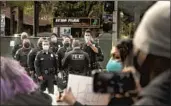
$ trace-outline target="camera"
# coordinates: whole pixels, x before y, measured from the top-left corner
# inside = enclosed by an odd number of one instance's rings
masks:
[[[136,86],[133,75],[131,72],[107,72],[103,71],[105,72],[98,72],[94,74],[93,83],[93,91],[96,93],[108,93],[123,94],[128,91],[133,90],[137,87]]]

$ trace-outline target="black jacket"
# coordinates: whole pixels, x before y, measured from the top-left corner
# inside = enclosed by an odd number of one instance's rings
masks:
[[[15,59],[20,62],[21,66],[26,67],[28,67],[27,62],[27,58],[28,60],[27,56],[29,53],[31,49],[32,48],[25,49],[27,48],[21,48],[16,52]]]
[[[70,72],[71,71],[76,73],[81,74],[87,75],[88,73],[89,66],[90,62],[90,59],[87,53],[83,51],[79,48],[75,48],[71,51],[66,53],[64,59],[63,57],[62,64],[63,68],[68,68],[66,69]]]
[[[91,70],[96,69],[97,69],[96,63],[97,61],[97,54],[99,53],[95,53],[92,49],[91,47],[87,46],[87,44],[84,44],[83,48],[82,48],[84,52],[88,53],[90,60],[90,66]],[[97,44],[95,43],[93,43],[94,46],[98,49],[99,49]]]
[[[38,76],[45,75],[45,70],[48,70],[49,73],[54,73],[56,76],[57,72],[58,64],[57,60],[58,62],[56,55],[52,52],[50,51],[49,50],[47,55],[42,49],[36,56],[34,64],[36,73]]]
[[[58,57],[59,69],[60,70],[64,69],[62,67],[62,60],[64,57],[66,52],[68,52],[72,50],[71,48],[67,49],[67,48],[63,46],[64,47],[61,47],[59,48],[57,53]]]
[[[7,103],[1,105],[16,105],[18,106],[21,105],[23,106],[28,105],[38,105],[43,106],[43,105],[45,106],[52,105],[52,98],[48,95],[44,93],[36,92],[35,92],[31,94],[20,94],[15,96],[14,99],[11,100],[6,102]]]
[[[14,46],[12,50],[12,57],[14,58],[15,55],[18,49],[22,48],[22,46],[23,46],[21,41],[18,41],[20,42],[15,45]],[[34,48],[33,42],[32,44],[31,42],[31,47]]]
[[[62,43],[60,42],[55,43],[51,42],[50,43],[50,50],[56,54],[59,48],[62,47]]]
[[[39,48],[33,48],[29,53],[27,58],[27,62],[28,66],[31,71],[35,71],[34,63],[35,59],[36,56],[39,51],[41,51],[41,49]]]

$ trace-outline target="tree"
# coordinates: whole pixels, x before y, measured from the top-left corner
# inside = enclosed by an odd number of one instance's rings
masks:
[[[33,5],[33,2],[31,1],[7,1],[7,5],[11,7],[11,16],[13,17],[14,13],[14,9],[17,8],[18,8],[18,12],[17,10],[16,15],[18,15],[17,31],[17,33],[21,33],[23,30],[23,20],[24,8],[28,6],[29,5]],[[12,26],[13,28],[14,19],[12,18],[11,21],[11,27],[10,25],[11,29],[12,30],[13,30]],[[10,33],[13,34],[13,32]]]
[[[92,14],[93,10],[96,12],[98,12],[98,16],[101,12],[102,13],[102,11],[100,12],[98,11],[103,9],[101,9],[102,7],[100,4],[102,3],[98,1],[79,1],[74,3],[74,4],[70,2],[64,1],[56,1],[58,2],[54,2],[54,7],[53,9],[54,13],[53,13],[55,17],[88,17],[91,12]]]

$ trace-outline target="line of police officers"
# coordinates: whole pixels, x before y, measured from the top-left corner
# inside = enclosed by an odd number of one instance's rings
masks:
[[[98,45],[93,39],[91,35],[91,31],[90,30],[86,30],[84,38],[85,39],[85,43],[81,46],[80,41],[78,40],[73,40],[73,42],[70,38],[66,37],[65,37],[62,42],[59,42],[55,33],[51,35],[50,40],[42,38],[39,38],[36,48],[33,47],[28,37],[28,34],[24,32],[24,33],[21,34],[21,43],[18,44],[14,46],[14,48],[12,52],[14,59],[18,60],[22,66],[26,69],[27,73],[36,81],[40,84],[40,89],[43,93],[47,87],[48,88],[48,92],[53,94],[54,92],[54,81],[56,78],[56,82],[58,86],[60,94],[61,94],[63,89],[67,86],[67,77],[69,73],[72,74],[76,74],[80,75],[91,76],[91,70],[98,69],[99,67],[98,63],[99,61],[103,61],[104,57],[101,49]],[[19,47],[18,45],[20,45],[20,49]],[[16,49],[18,46],[18,50]]]

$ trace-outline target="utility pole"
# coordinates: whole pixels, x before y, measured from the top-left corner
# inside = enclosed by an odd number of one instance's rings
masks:
[[[0,1],[0,36],[1,34],[1,11],[2,1]]]
[[[34,1],[34,19],[33,32],[34,36],[37,37],[37,33],[39,32],[39,9],[40,11],[39,7],[40,9],[40,5],[39,1]]]
[[[112,46],[115,45],[116,45],[118,38],[118,1],[114,1],[114,5],[113,18],[112,32]]]

